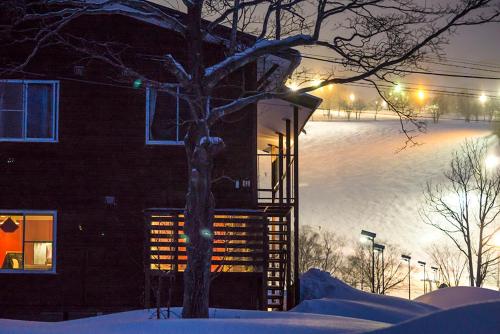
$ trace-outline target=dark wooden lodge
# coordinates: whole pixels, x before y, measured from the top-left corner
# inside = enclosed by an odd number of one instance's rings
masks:
[[[160,281],[162,285],[159,304],[180,305],[182,293],[182,274],[186,261],[182,225],[187,176],[184,149],[181,142],[184,129],[182,119],[185,108],[179,100],[145,85],[138,79],[105,63],[86,57],[63,45],[55,45],[41,50],[24,70],[0,79],[0,318],[59,320],[154,306],[158,301],[157,289]],[[298,134],[320,101],[305,94],[290,100],[269,100],[249,107],[217,125],[215,132],[225,139],[227,147],[216,163],[214,191],[217,205],[214,234],[215,246],[212,269],[214,273],[211,291],[211,305],[217,307],[280,310],[286,308],[285,294],[288,290],[288,305],[293,304],[292,226],[298,223]],[[168,82],[167,73],[154,58],[170,53],[181,59],[185,58],[182,37],[171,27],[155,19],[140,20],[126,14],[134,9],[123,6],[119,13],[81,16],[65,27],[66,33],[92,40],[117,42],[129,45],[123,57],[136,71]],[[236,88],[220,90],[220,99],[237,96],[244,89],[255,87],[264,73],[278,69],[271,80],[283,80],[278,71],[287,65],[288,59],[270,55],[245,68],[229,79]],[[225,57],[224,35],[228,33],[221,27],[220,36],[206,42],[206,62],[211,64]],[[24,57],[27,49],[0,50],[2,61]],[[149,58],[136,55],[154,55]]]

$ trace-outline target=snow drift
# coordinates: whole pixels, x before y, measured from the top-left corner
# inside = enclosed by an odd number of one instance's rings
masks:
[[[301,314],[289,312],[272,312],[214,309],[210,310],[210,319],[177,319],[176,316],[182,311],[178,308],[173,308],[174,318],[161,320],[151,319],[154,312],[147,310],[141,310],[55,323],[49,323],[9,320],[0,320],[0,334],[138,334],[158,334],[162,333],[177,334],[256,334],[285,334],[341,334],[358,333],[385,327],[387,324],[359,319],[312,314]]]
[[[301,276],[301,303],[290,311],[294,312],[315,313],[350,317],[370,320],[394,324],[433,312],[437,311],[438,307],[391,296],[381,295],[364,292],[353,288],[336,278],[332,277],[329,273],[316,269],[311,269]]]
[[[444,309],[470,304],[491,301],[500,301],[500,292],[498,291],[476,287],[458,286],[460,287],[452,287],[436,290],[415,299],[415,301],[423,303]]]
[[[468,305],[446,310],[440,311],[386,328],[364,333],[377,334],[417,334],[428,333],[451,334],[496,334],[500,333],[500,301],[491,302]]]
[[[181,312],[180,308],[172,308],[172,319],[154,320],[154,310],[140,310],[56,323],[49,323],[9,320],[0,320],[0,334],[139,334],[180,333],[201,334],[282,334],[347,334],[351,333],[394,334],[398,333],[413,334],[432,333],[447,334],[468,333],[481,334],[500,333],[500,299],[492,302],[476,302],[497,298],[499,293],[491,290],[476,288],[450,288],[433,292],[420,298],[429,304],[393,297],[368,293],[357,290],[324,272],[317,269],[313,269],[301,276],[301,296],[305,300],[290,312],[267,312],[242,310],[210,309],[210,319],[178,319]],[[471,303],[475,304],[449,308],[456,303]]]

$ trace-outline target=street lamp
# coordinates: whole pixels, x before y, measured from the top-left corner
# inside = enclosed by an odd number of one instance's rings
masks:
[[[495,234],[493,242],[498,251],[497,258],[497,287],[500,292],[500,231]]]
[[[431,266],[431,270],[433,271],[433,280],[436,285],[437,288],[437,283],[436,276],[438,269],[437,267]],[[431,281],[430,286],[431,292],[432,290],[432,283]]]
[[[375,274],[374,259],[374,241],[376,237],[376,233],[370,232],[371,231],[362,230],[361,233],[361,240],[362,242],[371,241],[372,245],[372,266],[371,271],[372,275],[371,279],[372,293],[375,292],[375,282],[374,278]]]
[[[384,252],[385,246],[381,244],[376,244],[376,242],[373,246],[375,251],[377,251],[378,254],[382,254],[382,288],[381,292],[380,289],[378,292],[382,294],[384,294],[385,281],[384,276],[385,278],[384,259]],[[376,258],[378,259],[378,257]],[[376,261],[378,262],[378,260]]]
[[[402,260],[407,262],[408,264],[408,297],[410,301],[411,299],[411,263],[410,265],[411,260],[411,256],[402,254],[404,255],[401,255]]]
[[[424,274],[423,280],[424,284],[424,295],[427,291],[426,290],[426,262],[420,261],[418,261],[418,264],[422,266],[423,266]]]

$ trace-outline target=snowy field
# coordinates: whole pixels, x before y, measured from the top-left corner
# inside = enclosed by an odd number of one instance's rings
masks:
[[[302,277],[302,296],[307,299],[290,312],[270,312],[235,310],[211,309],[209,319],[184,320],[176,318],[181,310],[174,307],[172,319],[154,320],[154,310],[141,310],[57,323],[46,323],[10,320],[0,320],[0,334],[158,334],[162,333],[177,334],[183,333],[196,334],[265,334],[380,333],[395,334],[399,333],[480,334],[500,333],[500,292],[478,288],[449,288],[426,295],[422,301],[410,301],[395,297],[371,294],[354,289],[324,272],[312,269]]]
[[[361,229],[377,232],[377,240],[401,246],[405,251],[411,253],[416,260],[428,260],[425,248],[442,237],[435,229],[421,222],[418,212],[422,199],[422,190],[427,180],[436,181],[440,179],[450,160],[452,151],[458,148],[465,138],[485,137],[491,134],[490,125],[486,122],[471,122],[444,120],[437,124],[428,123],[428,132],[417,137],[416,141],[421,145],[395,153],[405,144],[405,138],[401,132],[399,122],[395,120],[383,120],[379,121],[357,121],[309,122],[306,126],[307,135],[301,135],[300,150],[300,186],[301,224],[326,227],[353,240],[358,240]]]

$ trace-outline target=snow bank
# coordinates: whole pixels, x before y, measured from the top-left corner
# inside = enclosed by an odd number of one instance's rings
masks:
[[[437,312],[386,328],[369,332],[371,334],[417,334],[428,333],[451,334],[489,334],[500,333],[500,301],[491,302],[462,306],[457,308],[449,309]]]
[[[396,297],[374,294],[361,291],[353,288],[336,278],[332,277],[329,273],[316,269],[311,269],[301,276],[301,303],[291,310],[293,312],[299,312],[323,314],[342,316],[364,319],[388,323],[397,323],[436,311],[437,307]]]
[[[415,301],[445,309],[464,305],[477,303],[496,300],[500,300],[500,292],[493,290],[475,287],[470,287],[461,286],[457,287],[452,287],[436,290],[415,299]]]
[[[0,334],[89,334],[158,334],[162,333],[177,334],[236,334],[274,334],[285,333],[296,334],[313,333],[317,334],[356,333],[387,327],[387,324],[359,319],[311,314],[303,314],[287,312],[271,312],[217,309],[211,309],[210,313],[211,319],[173,319],[157,320],[151,319],[153,311],[142,310],[56,323],[48,323],[8,320],[0,320]],[[180,308],[173,308],[173,314],[180,314]]]

